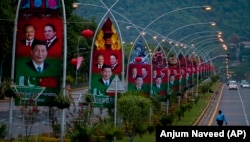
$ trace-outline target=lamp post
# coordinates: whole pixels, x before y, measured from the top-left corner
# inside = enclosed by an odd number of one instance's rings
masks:
[[[210,11],[212,8],[209,6],[191,6],[193,7],[188,7],[180,8],[170,11],[159,16],[155,19],[152,21],[145,27],[144,28],[142,31],[143,32],[150,26],[160,19],[161,18],[170,14],[176,12],[184,10],[193,9],[203,9],[207,11]],[[139,39],[140,35],[138,35],[138,37],[134,40],[137,41]]]
[[[217,41],[217,42],[221,43],[221,40],[217,38],[210,38],[206,39],[196,43],[197,44],[192,44],[192,48],[191,46],[189,49],[188,48],[186,53],[192,52],[193,50],[193,49],[197,48],[195,49],[202,48],[200,47],[207,45],[205,44],[209,44]]]
[[[12,56],[11,71],[11,81],[15,80],[14,79],[15,62],[15,55],[16,45],[17,27],[18,20],[19,14],[18,14],[21,3],[21,1],[19,0],[17,6],[15,18],[14,25],[13,41],[12,48]],[[11,140],[12,130],[11,132],[12,127],[12,123],[13,111],[12,113],[13,107],[13,97],[11,97],[9,101],[9,122],[8,127],[9,125],[8,134],[8,139],[9,141]]]
[[[222,35],[222,32],[220,31],[200,31],[202,32],[197,32],[190,34],[186,36],[185,36],[179,40],[178,39],[178,43],[181,42],[182,42],[187,39],[188,39],[193,36],[198,36],[196,35],[200,36],[198,35],[203,34],[207,35],[209,33],[217,33],[217,35]]]
[[[213,22],[209,22],[207,23],[195,23],[182,26],[174,30],[168,34],[164,37],[166,39],[167,38],[172,34],[176,32],[181,29],[192,26],[199,25],[207,25],[207,24],[211,26],[215,26],[217,24]],[[170,51],[174,50],[174,48],[171,48]],[[169,53],[167,56],[168,58]]]
[[[198,84],[199,78],[198,79],[199,75],[199,71],[198,70],[201,64],[199,64],[195,67],[198,67],[196,68],[197,74],[197,78],[196,91],[196,95],[198,95],[198,94],[199,82]],[[220,56],[216,56],[213,58],[222,57]],[[211,59],[212,58],[209,59],[210,61],[214,58]],[[225,55],[222,55],[223,58]],[[199,49],[198,47],[197,49]],[[207,50],[206,52],[208,52]],[[196,54],[197,54],[197,53],[196,52]]]
[[[65,7],[64,0],[62,0],[61,3],[62,3],[63,17],[64,24],[63,25],[64,31],[63,36],[64,34],[64,48],[63,63],[63,80],[62,84],[63,90],[63,95],[66,95],[66,75],[67,63],[66,65],[67,59],[67,33],[66,16],[66,12]],[[60,139],[60,142],[63,142],[64,140],[64,134],[65,118],[65,109],[62,110],[61,123]]]
[[[196,32],[188,35],[182,38],[177,42],[180,43],[189,38],[193,36],[196,36],[201,34],[205,35],[204,34],[208,35],[206,34],[210,33],[208,34],[212,33],[216,33],[218,37],[221,37],[222,33],[223,32],[217,31],[203,31],[199,32]],[[178,55],[183,51],[184,48],[187,54],[188,53],[186,48],[189,47],[188,45],[192,45],[190,44],[195,40],[200,38],[203,37],[203,38],[208,36],[198,36],[198,38],[196,38],[193,40],[192,41],[192,42],[186,43],[184,44],[188,46],[185,46],[185,48],[183,47],[179,50]],[[187,67],[187,62],[185,59],[186,65],[186,69]],[[209,35],[212,36],[216,36],[214,35]],[[192,49],[191,46],[190,48]]]
[[[199,25],[208,25],[206,24],[213,26],[215,26],[217,24],[213,22],[209,22],[207,23],[195,23],[182,26],[178,28],[177,28],[168,34],[164,37],[166,39],[167,38],[172,34],[176,32],[181,29],[192,26]],[[169,55],[172,50],[176,51],[175,50],[173,47],[172,47],[166,56],[167,56],[167,59]]]

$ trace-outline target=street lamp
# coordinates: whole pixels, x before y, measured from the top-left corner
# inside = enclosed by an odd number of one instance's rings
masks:
[[[205,35],[203,34],[207,35],[207,33],[217,33],[217,35],[222,35],[222,32],[218,31],[203,31],[199,32],[196,32],[185,36],[179,40],[178,41],[178,42],[182,42],[187,39],[193,36],[199,35],[197,36],[201,35],[199,34]]]
[[[218,44],[218,41],[221,45],[221,40],[217,38],[210,38],[206,39],[196,43],[197,44],[192,44],[193,46],[188,49],[187,48],[187,53],[188,53],[194,49],[196,48],[197,49],[201,47],[206,45],[207,44],[214,43],[212,42],[217,42]]]
[[[159,16],[148,24],[142,31],[143,32],[144,31],[150,26],[161,18],[172,13],[184,10],[193,9],[202,9],[208,11],[210,11],[212,9],[211,6],[194,6],[192,7],[188,7],[180,8],[170,11]],[[135,41],[137,41],[138,40],[140,36],[138,36]]]
[[[177,31],[186,27],[188,27],[198,25],[206,25],[207,24],[211,26],[215,26],[217,24],[214,22],[209,22],[207,23],[195,23],[182,26],[174,30],[168,34],[164,37],[165,39],[169,37],[169,36]],[[175,50],[173,47],[169,50]],[[170,52],[168,52],[167,58],[168,56]]]
[[[199,74],[198,73],[199,73],[198,70],[201,64],[198,64],[197,66],[197,80],[196,93],[198,95],[199,82],[198,84],[199,77],[198,79]],[[219,56],[215,56],[214,58],[209,58],[209,61],[213,60],[212,59],[223,56],[223,57],[226,55],[217,55]],[[210,51],[208,50],[206,50],[207,55],[208,54],[210,54],[208,52]],[[199,50],[201,53],[200,54],[202,53],[204,53]],[[199,55],[198,53],[195,54]],[[195,48],[198,49],[200,48]],[[215,50],[217,50],[216,48]]]

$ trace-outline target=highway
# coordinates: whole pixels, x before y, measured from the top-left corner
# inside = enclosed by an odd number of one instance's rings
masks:
[[[226,84],[222,84],[218,89],[218,92],[211,101],[209,106],[208,106],[206,111],[204,112],[203,116],[198,124],[198,126],[215,126],[217,125],[215,119],[216,116],[218,112],[218,110],[222,110],[222,111],[225,115],[227,120],[228,126],[249,126],[250,112],[250,95],[249,93],[250,89],[248,88],[241,88],[239,84],[238,86],[238,90],[229,90],[228,86]]]
[[[204,112],[201,116],[201,118],[197,124],[197,126],[215,126],[217,125],[215,120],[218,110],[222,110],[226,117],[227,118],[228,126],[249,126],[250,112],[250,99],[249,88],[240,88],[238,84],[238,90],[229,90],[227,84],[223,84],[219,86],[217,92],[211,100],[209,105],[206,108]],[[39,122],[36,123],[32,129],[37,133],[48,132],[53,132],[49,125],[48,114],[48,107],[39,107],[40,111],[39,118]],[[17,123],[18,112],[20,112],[16,106],[14,106],[13,115],[13,125],[12,129],[13,137],[20,134],[24,135],[22,126]],[[0,122],[4,122],[4,123],[8,124],[9,106],[9,102],[0,102]],[[81,89],[79,90],[72,90],[71,94],[72,94],[75,102],[78,102],[80,95],[86,93],[88,89]],[[56,115],[59,121],[61,117],[61,113],[59,110]],[[97,109],[94,113],[98,114]],[[73,105],[70,109],[74,109]],[[66,114],[67,117],[67,111]]]

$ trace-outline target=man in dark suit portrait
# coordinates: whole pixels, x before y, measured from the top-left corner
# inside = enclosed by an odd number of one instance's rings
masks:
[[[102,70],[102,68],[104,64],[104,56],[102,54],[98,54],[100,55],[97,55],[97,59],[96,57],[97,61],[96,67],[100,70]]]
[[[134,80],[137,76],[137,68],[135,66],[132,70],[132,75],[131,76]]]
[[[44,36],[46,40],[47,41],[45,41],[48,47],[48,49],[52,47],[57,41],[58,40],[56,36],[56,29],[54,25],[52,24],[46,24],[44,27]]]
[[[176,88],[178,84],[176,78],[175,80],[175,75],[174,74],[170,74],[169,77],[168,87],[168,91],[177,91]]]
[[[106,95],[106,91],[109,87],[111,83],[112,79],[112,71],[111,66],[104,64],[102,68],[100,73],[101,77],[98,77],[94,80],[93,80],[92,84],[93,94],[98,95]]]
[[[47,44],[42,41],[36,41],[31,47],[31,60],[26,63],[28,66],[36,72],[38,73],[42,73],[49,65],[45,60],[47,56],[48,53],[47,48]]]
[[[167,90],[166,84],[162,84],[162,77],[161,76],[157,76],[154,81],[154,83],[152,87],[153,93],[153,95],[155,95],[161,98],[158,99],[161,99],[161,102],[163,98],[161,97],[164,97],[166,94],[166,88]]]
[[[146,67],[142,67],[141,69],[141,73],[144,80],[148,75],[148,72]]]
[[[117,55],[113,54],[111,54],[110,57],[110,65],[113,71],[114,70],[119,67],[117,66],[119,65]]]
[[[137,76],[135,82],[135,90],[140,91],[144,89],[143,86],[143,77],[141,76]]]
[[[25,36],[25,38],[20,40],[20,41],[17,45],[17,52],[16,50],[17,55],[28,56],[30,55],[31,46],[35,43],[33,42],[36,42],[38,39],[35,38],[35,34],[36,32],[35,27],[31,24],[27,24],[23,26],[23,33]]]
[[[24,26],[23,31],[25,34],[26,38],[24,39],[22,39],[22,43],[26,45],[27,47],[31,47],[34,41],[35,43],[37,40],[35,37],[35,28],[32,24],[28,24]]]
[[[112,71],[111,66],[105,65],[103,65],[101,73],[102,76],[99,80],[99,82],[103,85],[101,86],[109,87],[109,86],[111,82]]]

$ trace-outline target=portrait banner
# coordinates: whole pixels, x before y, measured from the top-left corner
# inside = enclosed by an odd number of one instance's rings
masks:
[[[92,49],[92,56],[91,54],[92,61],[90,64],[91,71],[90,74],[91,78],[90,83],[90,89],[92,96],[94,104],[97,107],[113,107],[114,103],[114,97],[113,92],[107,92],[107,90],[110,86],[111,83],[114,78],[115,75],[118,75],[121,81],[121,75],[123,71],[123,58],[122,47],[120,39],[119,34],[111,20],[110,17],[107,17],[103,24],[101,28],[96,30],[98,31],[96,36],[94,39],[94,46]]]
[[[61,10],[61,6],[58,0],[44,0],[36,1],[26,0],[22,0],[18,14],[17,25],[16,45],[15,56],[16,54],[15,63],[15,83],[20,86],[27,86],[31,87],[37,86],[46,87],[46,88],[36,101],[38,106],[53,106],[53,101],[55,96],[59,93],[61,84],[61,79],[63,72],[63,30],[63,22]],[[15,103],[18,105],[18,102]]]
[[[151,62],[152,62],[148,48],[145,48],[145,46],[141,39],[139,40],[132,49],[131,54],[129,60],[127,72],[128,87],[128,91],[129,91],[133,92],[138,91],[142,92],[145,96],[149,96],[150,95],[151,87],[151,68],[152,70]]]
[[[151,91],[152,95],[155,95],[160,101],[164,102],[167,94],[167,91],[168,77],[170,73],[168,67],[167,59],[164,51],[161,46],[157,47],[155,51],[153,52],[152,57],[152,64],[153,68],[152,75],[152,87]]]

